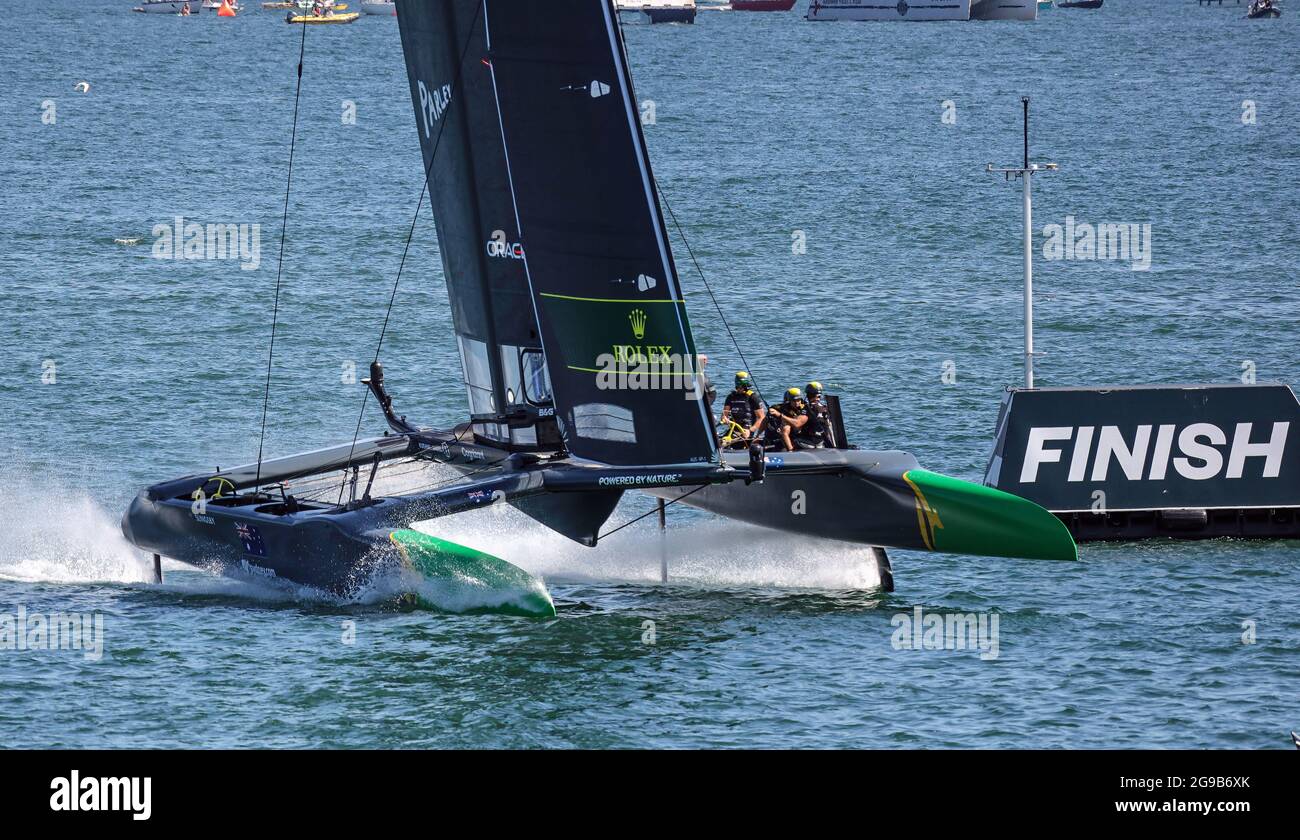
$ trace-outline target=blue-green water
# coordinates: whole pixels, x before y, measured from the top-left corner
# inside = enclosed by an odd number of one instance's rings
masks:
[[[874,568],[852,547],[803,542],[687,512],[674,513],[664,549],[653,528],[630,527],[591,551],[495,509],[435,529],[544,575],[560,610],[554,621],[396,611],[375,594],[347,604],[168,566],[164,586],[147,585],[144,559],[121,539],[116,520],[138,486],[198,468],[247,461],[255,455],[300,31],[253,7],[233,20],[134,15],[129,2],[11,2],[0,36],[0,329],[0,613],[101,612],[105,653],[0,650],[0,746],[1281,746],[1300,723],[1296,542],[1084,546],[1075,565],[893,552],[898,591],[880,594]],[[657,175],[761,382],[771,391],[816,376],[846,395],[851,435],[861,443],[913,450],[927,467],[971,479],[982,473],[1002,386],[1020,379],[1020,192],[982,169],[1019,160],[1019,96],[1034,97],[1033,156],[1062,166],[1036,182],[1037,222],[1151,222],[1151,270],[1110,262],[1037,262],[1039,384],[1235,381],[1249,359],[1261,378],[1297,382],[1300,50],[1296,16],[1247,22],[1240,6],[1200,8],[1189,0],[1112,0],[1099,12],[1053,10],[1033,24],[808,24],[797,14],[701,13],[697,25],[627,28],[639,96],[655,104],[647,135]],[[341,374],[370,358],[420,185],[419,156],[394,20],[309,30],[267,449],[280,454],[349,439],[362,393]],[[466,412],[428,209],[418,227],[383,358],[401,409],[427,423],[454,423]],[[180,215],[191,221],[262,225],[261,265],[151,259],[152,227]],[[1000,652],[895,650],[892,617],[924,611],[997,614]],[[696,333],[722,378],[740,363],[677,242]],[[633,497],[614,516],[618,523],[651,507]],[[658,584],[660,550],[672,556],[673,583]]]

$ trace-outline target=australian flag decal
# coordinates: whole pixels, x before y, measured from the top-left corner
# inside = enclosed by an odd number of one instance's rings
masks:
[[[266,557],[266,548],[262,537],[257,527],[239,522],[236,526],[236,530],[242,543],[243,549],[246,554],[262,557]]]

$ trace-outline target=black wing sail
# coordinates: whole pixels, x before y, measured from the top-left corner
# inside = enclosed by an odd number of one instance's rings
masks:
[[[695,384],[695,348],[645,146],[615,10],[609,0],[484,0],[488,55],[512,195],[524,249],[523,258],[542,335],[561,431],[571,454],[616,465],[701,463],[716,459],[716,445],[709,415]]]
[[[398,20],[439,245],[476,433],[492,441],[524,447],[559,443],[549,419],[536,426],[518,419],[552,413],[550,387],[522,257],[489,68],[485,63],[487,48],[482,0],[437,0],[433,2],[402,2]],[[514,429],[503,421],[513,416]],[[546,441],[548,422],[552,440]]]

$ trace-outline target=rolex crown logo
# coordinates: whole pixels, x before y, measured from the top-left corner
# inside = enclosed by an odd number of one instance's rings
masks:
[[[636,339],[640,340],[644,338],[647,318],[645,312],[640,309],[633,309],[629,316],[629,320],[632,326],[633,332]]]

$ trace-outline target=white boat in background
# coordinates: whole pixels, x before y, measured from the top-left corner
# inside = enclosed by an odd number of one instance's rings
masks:
[[[345,12],[349,5],[345,2],[335,2],[335,0],[269,0],[261,4],[262,10],[290,10],[295,9],[309,13],[318,2],[326,12]]]
[[[805,18],[811,21],[965,21],[971,19],[971,0],[897,0],[811,0]]]
[[[971,20],[1036,20],[1040,0],[973,0],[971,7]]]
[[[697,10],[695,0],[615,0],[620,19],[624,23],[694,23]]]
[[[363,0],[360,5],[363,13],[368,15],[391,16],[396,16],[396,6],[394,0]]]
[[[158,14],[169,14],[173,15],[198,14],[202,11],[203,7],[201,0],[143,0],[140,6],[134,8],[133,11]]]
[[[202,8],[208,10],[218,11],[222,4],[223,0],[202,0]],[[238,12],[242,10],[240,4],[235,0],[230,0],[229,4],[233,11]]]

